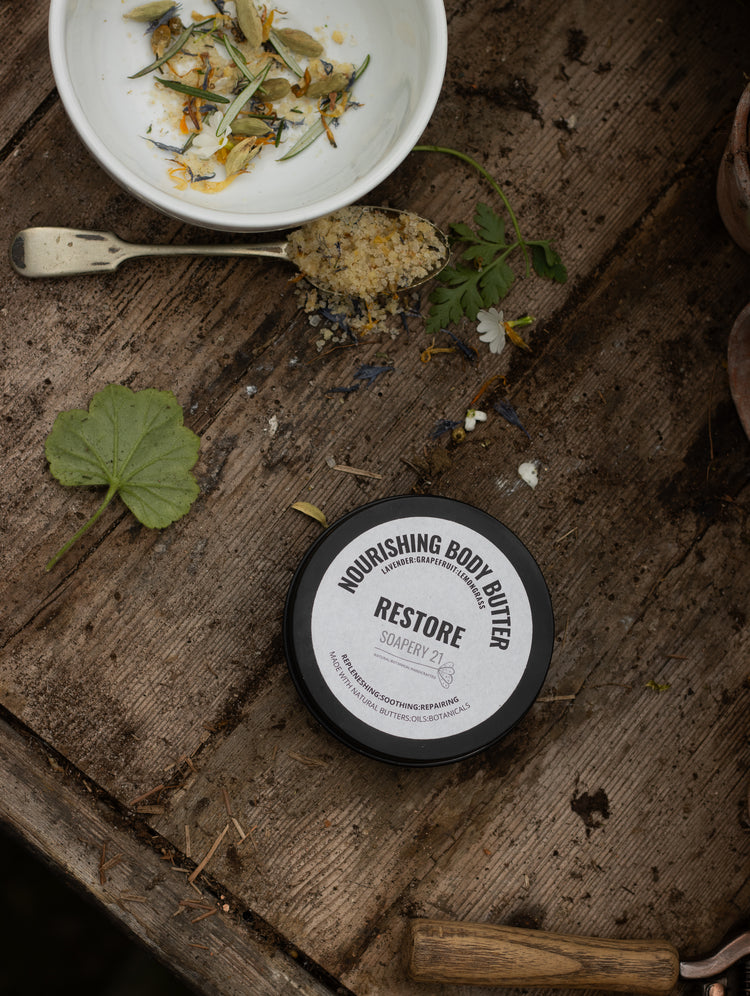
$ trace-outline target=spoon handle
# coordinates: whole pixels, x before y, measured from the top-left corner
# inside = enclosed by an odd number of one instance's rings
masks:
[[[38,227],[22,230],[15,235],[10,245],[10,261],[16,272],[26,277],[53,277],[114,271],[124,260],[137,257],[189,255],[198,256],[248,256],[287,259],[287,243],[283,241],[257,244],[191,245],[138,245],[125,242],[110,232],[48,227]]]

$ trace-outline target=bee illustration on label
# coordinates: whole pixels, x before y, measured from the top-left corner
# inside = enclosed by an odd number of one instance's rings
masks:
[[[440,666],[437,670],[438,674],[438,678],[442,687],[449,688],[453,681],[455,670],[451,663]]]

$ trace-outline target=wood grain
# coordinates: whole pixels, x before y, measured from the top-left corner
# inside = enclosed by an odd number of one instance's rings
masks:
[[[529,354],[512,348],[468,362],[459,351],[422,362],[427,289],[402,327],[321,353],[285,268],[271,261],[177,259],[126,263],[110,276],[29,282],[5,266],[0,316],[0,537],[0,704],[112,805],[96,812],[98,841],[118,809],[138,821],[109,827],[148,881],[154,850],[135,845],[143,830],[154,833],[185,867],[196,867],[232,818],[234,822],[195,881],[269,929],[273,947],[301,952],[315,971],[283,985],[336,984],[358,995],[418,996],[403,967],[407,922],[412,916],[542,927],[555,933],[664,939],[689,956],[705,955],[750,909],[748,781],[748,444],[730,397],[726,368],[728,331],[748,300],[748,259],[725,233],[715,205],[715,174],[743,81],[749,14],[743,4],[684,2],[501,5],[448,0],[449,62],[441,98],[422,141],[474,154],[504,185],[527,237],[551,237],[569,268],[566,286],[520,276],[504,304],[506,317],[534,314]],[[503,520],[537,556],[552,593],[558,633],[546,687],[528,715],[494,750],[460,764],[426,771],[392,768],[355,755],[320,730],[301,705],[287,676],[280,633],[283,603],[291,576],[321,527],[290,506],[310,500],[332,521],[370,499],[425,491],[471,502]],[[43,564],[99,504],[96,493],[59,487],[46,470],[43,447],[57,411],[86,405],[109,382],[174,390],[201,442],[200,497],[187,517],[161,533],[144,530],[116,505],[56,571],[45,575]],[[3,71],[8,103],[0,176],[2,238],[35,223],[107,229],[131,241],[198,242],[225,237],[185,227],[140,205],[106,178],[77,139],[53,90],[42,47],[46,4],[37,4],[16,33]],[[501,206],[478,175],[446,154],[414,153],[367,199],[416,211],[442,226],[471,221],[478,200]],[[29,816],[14,802],[6,817],[77,877],[89,882],[70,827],[82,799],[70,795],[58,838],[43,830],[61,786],[47,780]],[[196,968],[207,991],[253,994],[268,983],[233,970],[245,956],[263,973],[231,928],[221,941],[227,961]],[[482,402],[491,417],[461,443],[430,437],[439,418],[458,420],[490,377]],[[393,366],[373,387],[341,395],[362,362]],[[176,935],[141,930],[173,965],[181,961]],[[6,751],[0,764],[20,784],[29,756]],[[17,71],[32,50],[39,58],[37,84],[29,90]],[[519,479],[517,466],[528,459],[538,464],[540,482],[533,491]],[[529,437],[494,411],[500,399],[514,405]],[[455,331],[476,348],[475,327],[464,321]],[[339,472],[339,464],[370,471],[372,478]]]
[[[7,2],[0,9],[0,30],[4,38],[10,39],[0,70],[0,83],[4,97],[4,111],[0,127],[0,148],[4,155],[19,155],[17,148],[19,140],[34,127],[54,99],[54,81],[47,52],[47,3],[39,3],[22,7]]]
[[[3,774],[3,791],[0,797],[0,818],[31,844],[41,857],[63,873],[197,990],[208,993],[252,993],[256,996],[324,996],[331,991],[326,984],[316,983],[291,954],[281,955],[271,936],[264,938],[243,921],[242,912],[226,902],[226,897],[188,885],[188,869],[176,864],[171,850],[153,839],[146,829],[111,806],[91,784],[67,769],[66,762],[0,717],[0,764]]]

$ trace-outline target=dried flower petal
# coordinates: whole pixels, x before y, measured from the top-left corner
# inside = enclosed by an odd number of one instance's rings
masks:
[[[327,520],[324,514],[317,506],[305,501],[300,501],[294,503],[291,507],[295,510],[299,511],[319,522],[324,528],[328,528]]]

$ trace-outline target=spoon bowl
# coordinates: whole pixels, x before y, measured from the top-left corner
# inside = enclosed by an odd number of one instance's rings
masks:
[[[264,257],[283,260],[292,263],[310,283],[327,293],[338,294],[336,288],[307,271],[313,268],[305,265],[304,257],[290,251],[290,239],[305,229],[306,225],[287,239],[263,243],[202,245],[136,244],[125,242],[112,232],[54,227],[34,227],[21,230],[13,237],[10,247],[10,262],[17,273],[28,278],[44,278],[91,274],[115,271],[125,260],[140,257],[175,256],[221,256]],[[425,272],[398,285],[397,291],[406,291],[435,277],[447,264],[449,253],[448,237],[431,223],[409,212],[377,207],[361,207],[356,209],[358,218],[387,217],[397,224],[406,219],[414,220],[429,228],[435,248]]]

